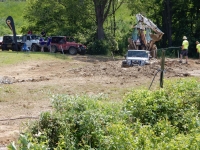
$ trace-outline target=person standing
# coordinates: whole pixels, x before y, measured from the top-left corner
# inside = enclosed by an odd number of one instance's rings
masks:
[[[188,62],[188,51],[189,43],[186,36],[183,36],[182,48],[181,46],[182,49],[180,55],[180,63],[182,63],[182,60],[184,56],[186,59],[186,65]]]
[[[51,52],[51,37],[48,37],[47,42],[47,44],[49,52]]]
[[[32,30],[29,30],[27,34],[32,34]]]
[[[44,28],[41,33],[42,38],[43,37],[46,37],[46,31],[45,33]]]
[[[44,52],[44,45],[45,43],[43,37],[42,39],[42,35],[39,40],[39,43],[41,47],[41,52]]]
[[[199,60],[200,58],[200,44],[197,40],[196,42],[196,45],[197,53],[199,53]]]
[[[200,53],[200,44],[197,40],[196,42],[196,47],[197,53]]]

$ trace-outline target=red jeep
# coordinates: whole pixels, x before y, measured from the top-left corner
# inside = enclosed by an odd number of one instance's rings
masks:
[[[72,37],[62,36],[52,36],[51,45],[51,52],[55,53],[58,52],[66,53],[67,52],[72,55],[76,55],[78,53],[82,55],[84,55],[86,52],[86,46],[82,44],[78,43],[76,43],[74,39]]]

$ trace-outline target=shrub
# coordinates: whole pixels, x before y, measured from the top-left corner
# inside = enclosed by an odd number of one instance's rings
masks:
[[[161,120],[165,119],[169,121],[172,125],[178,128],[180,134],[182,132],[187,132],[194,128],[198,127],[197,121],[199,109],[200,101],[199,97],[200,95],[200,85],[193,79],[188,80],[179,80],[170,82],[166,82],[165,88],[156,91],[138,90],[133,91],[125,97],[124,102],[125,102],[124,106],[124,110],[129,111],[129,121],[134,122],[138,119],[142,124],[147,125],[154,125]]]
[[[106,40],[97,40],[90,42],[87,46],[88,50],[88,54],[95,55],[104,55],[108,54],[109,49],[109,45]]]

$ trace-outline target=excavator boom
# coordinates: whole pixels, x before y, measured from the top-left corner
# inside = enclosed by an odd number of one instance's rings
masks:
[[[143,25],[144,23],[147,27],[152,29],[156,34],[152,35],[150,35],[152,39],[152,40],[157,41],[159,41],[162,37],[164,33],[149,19],[140,14],[136,14],[137,22],[138,20],[138,25],[140,29],[144,27],[141,27],[145,25]]]
[[[140,14],[136,14],[137,21],[145,24],[150,28],[157,33],[161,34],[165,34],[164,33],[149,19],[148,19],[142,15]]]
[[[150,53],[152,57],[156,57],[157,53],[157,47],[155,43],[156,42],[161,40],[164,33],[149,19],[145,17],[139,13],[140,14],[136,14],[137,23],[133,28],[132,38],[129,38],[128,41],[129,42],[128,49],[137,50],[145,50],[150,51]]]

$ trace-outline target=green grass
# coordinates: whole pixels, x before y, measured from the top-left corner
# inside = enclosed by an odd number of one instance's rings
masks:
[[[70,59],[67,55],[58,54],[50,53],[32,52],[28,53],[12,51],[0,51],[0,66],[9,65],[10,65],[23,62],[29,61],[46,60],[51,60],[66,61]]]

